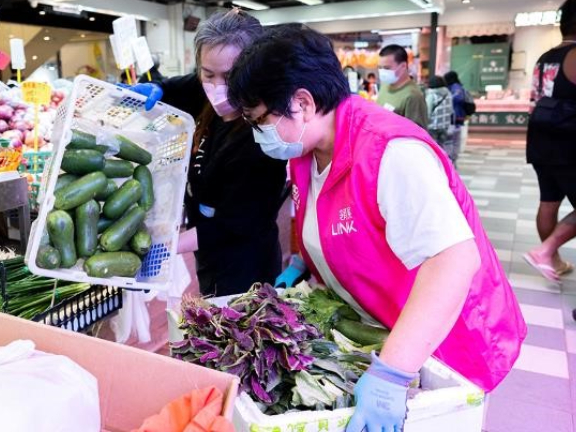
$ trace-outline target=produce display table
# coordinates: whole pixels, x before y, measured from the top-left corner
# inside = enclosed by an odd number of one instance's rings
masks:
[[[11,210],[18,210],[19,227],[21,247],[25,250],[27,246],[28,239],[30,231],[30,212],[28,196],[28,183],[25,177],[14,178],[8,177],[4,180],[0,175],[0,212],[5,212]]]

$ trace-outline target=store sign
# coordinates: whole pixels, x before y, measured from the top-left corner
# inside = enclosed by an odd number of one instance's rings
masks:
[[[35,105],[49,105],[51,98],[51,90],[50,86],[46,83],[36,82],[24,82],[22,85],[22,94],[24,102]]]
[[[470,118],[470,126],[484,126],[507,127],[526,127],[529,119],[529,114],[526,112],[480,112],[473,114]]]
[[[560,22],[561,12],[553,10],[551,11],[545,11],[531,12],[517,13],[515,20],[515,27],[535,26],[548,25],[552,25],[556,24]]]

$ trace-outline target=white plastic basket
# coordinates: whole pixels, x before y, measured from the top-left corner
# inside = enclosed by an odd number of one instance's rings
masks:
[[[167,290],[172,281],[180,225],[194,130],[194,120],[190,115],[162,103],[157,103],[151,111],[144,111],[145,97],[128,90],[81,74],[74,81],[73,91],[58,111],[52,137],[54,148],[53,155],[45,167],[39,198],[41,204],[38,217],[32,228],[26,256],[26,262],[32,273],[58,279],[137,289]],[[49,270],[40,268],[36,265],[36,258],[42,236],[46,228],[46,219],[54,204],[54,191],[64,151],[71,139],[71,129],[86,129],[87,125],[95,129],[107,129],[134,141],[152,154],[152,162],[148,165],[153,177],[155,200],[154,206],[147,214],[145,224],[152,237],[152,248],[144,258],[141,269],[135,278],[116,277],[108,278],[89,277],[82,268],[83,259],[70,269]]]

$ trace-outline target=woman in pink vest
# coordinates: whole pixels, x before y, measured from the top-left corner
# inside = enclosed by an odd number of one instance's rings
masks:
[[[493,249],[483,229],[473,201],[447,156],[425,131],[410,121],[351,94],[329,39],[312,30],[293,25],[273,30],[240,56],[229,77],[229,98],[243,109],[245,119],[253,126],[255,139],[265,153],[274,158],[290,160],[298,235],[305,265],[319,279],[336,291],[369,320],[376,320],[392,330],[379,357],[374,355],[372,366],[355,387],[356,409],[347,431],[396,432],[402,429],[406,413],[407,387],[429,356],[433,355],[486,391],[494,389],[510,370],[518,356],[526,330],[516,299]]]

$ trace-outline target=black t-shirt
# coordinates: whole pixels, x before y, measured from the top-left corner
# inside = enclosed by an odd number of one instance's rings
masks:
[[[255,141],[251,127],[240,118],[226,123],[215,114],[197,152],[192,158],[189,169],[189,186],[185,201],[190,227],[197,226],[199,248],[205,250],[220,250],[224,247],[265,237],[274,232],[270,241],[277,241],[276,218],[281,204],[281,198],[286,182],[286,162],[270,158],[263,153]],[[164,92],[163,101],[189,113],[197,119],[208,102],[200,82],[196,76],[194,74],[164,80],[162,84]],[[200,204],[215,209],[214,217],[208,217],[200,213]]]

